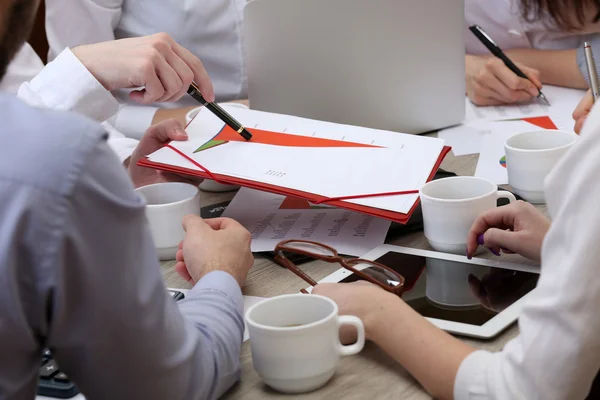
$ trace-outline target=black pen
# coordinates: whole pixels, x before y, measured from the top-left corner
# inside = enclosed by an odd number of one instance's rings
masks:
[[[472,25],[469,29],[482,43],[492,54],[502,60],[507,67],[518,76],[527,80],[531,81],[528,76],[521,71],[503,52],[491,38],[482,28],[477,25]],[[545,101],[549,106],[550,104],[546,97],[539,88],[537,97]]]
[[[216,116],[220,119],[227,125],[241,135],[244,139],[249,140],[252,138],[252,134],[239,122],[234,118],[215,102],[209,102],[204,99],[195,83],[192,82],[188,89],[187,93],[200,103],[202,104]]]

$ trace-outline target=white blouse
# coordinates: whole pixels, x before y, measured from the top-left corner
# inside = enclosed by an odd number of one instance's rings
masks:
[[[502,352],[495,353],[480,351],[474,352],[463,361],[456,378],[454,392],[455,399],[514,399],[573,400],[585,398],[600,367],[600,257],[600,156],[600,102],[593,107],[578,142],[556,166],[546,180],[547,207],[553,222],[543,244],[541,278],[525,304],[518,321],[520,334],[507,344]]]
[[[577,48],[581,46],[586,39],[586,35],[580,35],[562,31],[558,28],[542,21],[528,22],[521,17],[519,6],[520,0],[465,0],[465,42],[467,54],[489,54],[489,50],[469,31],[468,27],[475,24],[480,25],[503,50],[518,48],[531,48],[547,50],[561,50]]]

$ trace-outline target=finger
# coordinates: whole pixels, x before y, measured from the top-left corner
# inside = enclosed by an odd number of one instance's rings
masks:
[[[194,232],[203,231],[210,227],[202,218],[194,214],[190,214],[183,217],[182,221],[182,225],[185,232]]]
[[[212,218],[204,220],[205,223],[215,230],[222,230],[224,229],[239,228],[243,226],[233,219],[227,218]]]
[[[163,102],[172,97],[178,92],[182,86],[182,82],[178,75],[171,65],[167,61],[166,59],[161,56],[156,58],[155,64],[156,66],[157,76],[159,77],[160,81],[164,88],[164,94],[155,101],[159,102]]]
[[[498,252],[498,248],[516,249],[518,248],[519,240],[519,234],[513,231],[495,228],[490,228],[484,233],[483,238],[483,245],[488,248],[494,249]]]
[[[477,82],[473,82],[472,85],[473,93],[469,96],[476,105],[485,106],[506,104],[507,102],[504,97],[494,90],[486,85],[489,82],[485,78],[481,80],[482,83]]]
[[[585,95],[578,104],[572,115],[573,119],[577,120],[587,115],[591,109],[593,105],[593,97],[590,89]]]
[[[507,228],[513,227],[516,212],[514,204],[518,203],[513,203],[510,205],[491,209],[485,212],[478,217],[473,224],[468,234],[467,241],[467,255],[473,255],[478,246],[478,239],[479,235],[483,234],[490,228],[496,227]]]
[[[164,95],[165,90],[153,66],[149,68],[149,69],[145,76],[144,83],[142,86],[144,86],[144,90],[138,90],[130,92],[129,97],[133,100],[140,103],[145,104],[151,104]]]
[[[177,262],[175,266],[175,271],[185,280],[191,283],[195,283],[193,279],[189,273],[186,266],[183,262]]]
[[[210,78],[202,62],[188,50],[176,43],[174,43],[172,49],[191,69],[194,75],[194,80],[200,90],[200,92],[205,99],[210,102],[215,101],[214,89]]]
[[[506,103],[511,103],[529,100],[534,96],[532,94],[524,90],[511,88],[500,76],[494,75],[499,72],[496,71],[491,73],[491,75],[488,79],[490,88],[495,91],[502,100]],[[501,71],[502,71],[504,79],[508,79],[509,73],[512,78],[519,80],[524,80],[505,67]],[[535,89],[535,95],[537,95],[537,89]]]
[[[582,117],[577,120],[574,127],[574,131],[579,135],[587,118],[587,115]]]
[[[181,262],[185,261],[184,260],[183,255],[183,251],[180,249],[178,249],[176,253],[176,261]]]
[[[490,69],[495,77],[500,81],[505,88],[513,92],[521,91],[529,93],[529,98],[537,96],[539,91],[535,85],[527,79],[518,76],[507,67],[499,59],[498,62],[489,63]],[[498,88],[494,87],[494,89],[500,92]]]
[[[166,59],[169,64],[177,74],[181,82],[180,86],[179,91],[169,98],[168,98],[163,101],[169,102],[178,100],[186,94],[188,89],[194,78],[194,74],[190,67],[173,51],[169,51],[167,55]]]
[[[540,72],[538,70],[531,68],[519,63],[516,63],[517,65],[521,70],[538,89],[542,89],[543,85],[540,78],[541,76]]]

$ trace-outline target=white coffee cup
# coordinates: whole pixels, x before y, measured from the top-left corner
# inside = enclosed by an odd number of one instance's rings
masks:
[[[506,164],[509,182],[515,193],[532,203],[545,203],[544,186],[544,179],[560,159],[577,140],[578,136],[574,133],[554,130],[539,130],[516,134],[505,141]]]
[[[473,275],[480,279],[488,272],[488,269],[480,266],[433,258],[426,258],[426,297],[437,304],[448,307],[472,307],[479,306],[480,302],[473,292],[469,283],[469,275]]]
[[[135,190],[146,202],[146,214],[153,240],[157,250],[160,260],[169,260],[174,259],[179,243],[184,237],[185,233],[182,226],[183,217],[190,214],[200,215],[199,187],[185,183],[171,182],[169,183],[159,183],[141,187]]]
[[[364,326],[361,320],[354,316],[338,316],[338,305],[330,299],[322,296],[303,294],[292,294],[275,297],[265,300],[251,307],[246,314],[246,321],[249,332],[254,368],[268,386],[283,393],[301,393],[314,390],[326,384],[334,374],[336,367],[341,356],[357,354],[363,349],[365,340]],[[358,333],[357,342],[351,345],[342,345],[339,340],[339,330],[342,325],[350,325],[355,327]]]
[[[460,176],[440,179],[429,182],[421,188],[420,193],[424,225],[424,233],[430,244],[435,250],[445,252],[464,255],[466,251],[467,235],[473,223],[479,215],[488,210],[497,206],[497,198],[505,198],[512,202],[517,200],[510,192],[499,191],[497,185],[487,180],[478,177]]]

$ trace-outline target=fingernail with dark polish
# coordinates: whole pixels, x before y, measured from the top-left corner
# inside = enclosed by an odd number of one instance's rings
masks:
[[[500,251],[493,248],[488,249],[491,251],[489,252],[493,252],[491,253],[497,256],[500,256],[501,255]]]
[[[467,248],[466,253],[467,260],[468,258],[469,260],[472,259],[472,258],[469,253]]]
[[[484,236],[485,235],[481,234],[477,237],[477,243],[480,245],[484,245]]]

